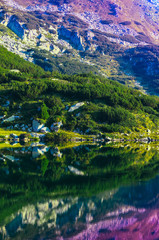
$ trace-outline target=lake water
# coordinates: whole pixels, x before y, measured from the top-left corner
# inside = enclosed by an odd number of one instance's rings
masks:
[[[65,239],[74,240],[102,240],[145,239],[143,240],[159,239],[159,155],[158,151],[159,147],[155,144],[119,144],[102,146],[98,145],[84,145],[75,147],[39,146],[5,147],[0,149],[0,239],[15,239],[19,240],[32,239],[54,239],[61,240]]]

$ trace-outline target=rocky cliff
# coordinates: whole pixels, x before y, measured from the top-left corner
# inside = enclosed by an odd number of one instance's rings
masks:
[[[158,92],[158,47],[159,42],[158,27],[158,13],[159,3],[156,1],[140,0],[137,3],[131,0],[109,1],[104,0],[102,1],[77,1],[31,1],[12,0],[6,1],[0,1],[1,6],[0,17],[1,26],[0,33],[0,42],[11,51],[19,54],[27,60],[39,63],[33,52],[35,48],[41,51],[47,51],[55,57],[63,55],[71,59],[75,59],[87,65],[97,64],[99,72],[112,79],[116,79],[129,85],[130,80],[132,86],[133,80],[138,81],[143,84],[144,79]],[[51,57],[47,63],[47,55],[41,64],[45,69],[54,70]],[[10,29],[14,35],[13,35],[6,29]]]
[[[15,16],[11,16],[7,25],[7,27],[13,31],[19,38],[23,39],[24,37],[24,29],[20,24]]]

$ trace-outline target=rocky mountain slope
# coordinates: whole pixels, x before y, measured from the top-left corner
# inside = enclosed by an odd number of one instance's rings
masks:
[[[134,35],[135,37],[142,32],[144,34],[149,37],[151,42],[158,43],[159,38],[158,35],[158,25],[157,21],[158,17],[158,8],[159,6],[158,1],[139,0],[138,2],[121,0],[111,1],[106,0],[102,1],[91,1],[65,0],[57,1],[59,0],[43,1],[25,1],[17,0],[13,1],[12,0],[4,2],[9,6],[26,11],[38,11],[45,12],[47,11],[52,13],[57,11],[63,15],[68,15],[67,20],[72,24],[72,20],[78,20],[77,16],[78,17],[85,22],[83,28],[88,24],[89,28],[94,28],[99,30],[103,30],[104,32],[128,34]],[[70,18],[69,14],[75,15],[74,17]],[[56,22],[61,23],[60,19]]]
[[[99,72],[112,79],[118,80],[129,85],[139,86],[134,84],[134,80],[142,83],[149,92],[158,92],[158,87],[159,71],[158,62],[159,50],[158,46],[159,42],[158,12],[159,4],[157,1],[140,0],[136,2],[123,0],[117,1],[99,1],[90,0],[84,1],[60,0],[34,1],[30,0],[26,1],[17,0],[1,1],[0,23],[0,42],[11,51],[21,55],[28,60],[36,63],[48,70],[57,70],[63,73],[67,73],[70,66],[66,66],[66,62],[71,63],[76,60],[81,72],[90,71]],[[76,69],[69,73],[75,73],[79,70]],[[82,69],[87,64],[88,69]],[[61,55],[64,60],[61,63]]]

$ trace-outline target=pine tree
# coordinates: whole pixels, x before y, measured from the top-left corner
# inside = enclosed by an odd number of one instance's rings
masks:
[[[49,114],[47,109],[48,109],[45,103],[43,103],[41,107],[41,118],[45,120],[47,120],[49,118]]]

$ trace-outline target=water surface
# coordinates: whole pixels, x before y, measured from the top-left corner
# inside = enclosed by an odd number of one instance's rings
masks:
[[[96,240],[99,239],[146,239],[150,240],[159,238],[159,199],[159,178],[158,174],[159,166],[159,160],[158,147],[154,144],[137,144],[129,145],[119,144],[115,145],[98,146],[96,145],[85,145],[69,148],[70,147],[40,146],[6,147],[0,150],[0,239],[80,239]]]

